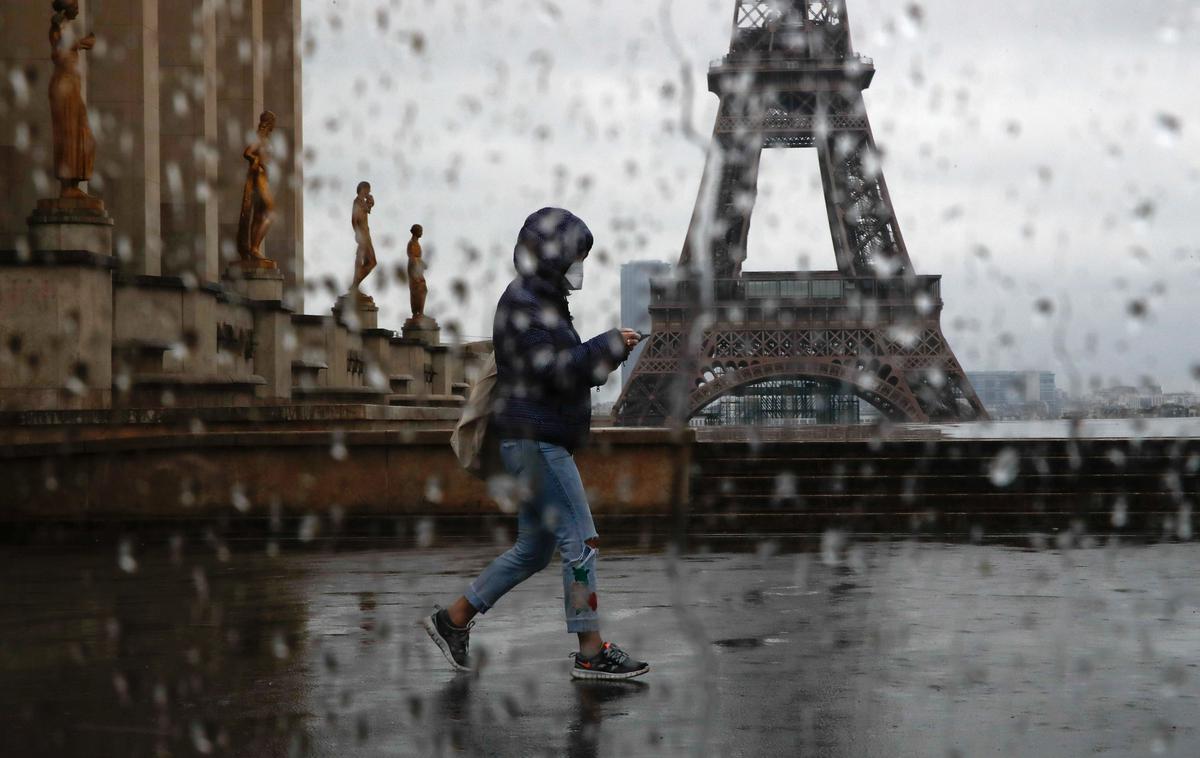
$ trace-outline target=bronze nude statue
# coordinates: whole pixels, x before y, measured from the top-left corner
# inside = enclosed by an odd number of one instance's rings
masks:
[[[50,80],[49,87],[55,174],[61,185],[61,198],[86,198],[90,196],[78,185],[91,179],[95,160],[95,142],[89,123],[87,109],[83,99],[83,85],[79,67],[81,51],[92,49],[96,41],[93,34],[78,39],[68,24],[79,16],[79,0],[54,0],[49,39],[54,70]]]
[[[360,285],[376,267],[377,261],[369,226],[369,216],[375,203],[369,182],[363,181],[358,184],[353,205],[351,222],[355,233],[356,247],[355,269],[351,292],[361,295]]]
[[[424,273],[425,267],[422,257],[422,249],[419,241],[423,234],[423,229],[421,225],[417,224],[411,227],[412,237],[407,246],[408,264],[407,270],[410,290],[410,301],[412,312],[412,320],[417,321],[425,317],[424,310],[427,293],[427,285]]]
[[[257,130],[257,141],[246,148],[243,156],[249,164],[244,189],[237,239],[238,250],[243,266],[258,268],[275,268],[275,263],[264,256],[261,251],[262,244],[273,221],[274,201],[269,182],[268,165],[270,158],[270,138],[276,124],[276,115],[269,110],[262,112]]]

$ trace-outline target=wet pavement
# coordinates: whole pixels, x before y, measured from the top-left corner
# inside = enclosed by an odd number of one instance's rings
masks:
[[[224,545],[176,545],[175,551],[102,546],[87,551],[24,547],[0,548],[0,725],[5,756],[150,756],[707,755],[954,756],[1195,755],[1199,753],[1200,545],[1096,546],[1067,550],[890,541],[858,542],[827,535],[821,546],[798,552],[765,542],[756,552],[692,554],[676,560],[661,552],[605,550],[600,570],[607,637],[653,663],[651,674],[634,684],[581,684],[568,680],[570,640],[563,630],[558,572],[544,571],[514,592],[476,626],[472,645],[487,658],[480,676],[455,675],[413,622],[433,604],[451,600],[498,549],[489,543],[350,552],[228,552]]]

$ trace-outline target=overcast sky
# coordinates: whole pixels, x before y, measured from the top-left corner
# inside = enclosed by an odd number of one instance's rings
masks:
[[[967,370],[1048,368],[1068,390],[1151,379],[1171,391],[1200,389],[1193,372],[1200,361],[1196,291],[1200,285],[1200,242],[1195,229],[1200,195],[1200,106],[1193,77],[1200,54],[1200,3],[1177,0],[1132,5],[1114,0],[1013,0],[1009,2],[930,0],[920,3],[850,0],[852,27],[857,51],[874,58],[878,72],[866,98],[892,197],[916,269],[944,275],[944,330]],[[704,89],[707,65],[727,51],[733,0],[305,0],[306,273],[348,284],[355,249],[348,219],[356,182],[371,180],[377,203],[371,221],[382,267],[367,285],[381,307],[381,324],[397,329],[407,315],[407,293],[396,286],[390,271],[403,263],[409,225],[423,223],[430,266],[429,314],[473,337],[488,336],[495,301],[512,275],[511,253],[516,232],[527,213],[545,205],[567,206],[587,221],[598,238],[583,292],[571,301],[584,337],[619,323],[618,271],[621,261],[677,258],[694,204],[717,103]],[[765,153],[747,265],[748,269],[835,268],[813,150],[773,150]],[[329,307],[333,293],[310,294],[307,311]]]

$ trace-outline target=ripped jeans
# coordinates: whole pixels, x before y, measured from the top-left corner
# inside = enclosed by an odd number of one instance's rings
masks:
[[[581,479],[572,455],[560,446],[532,440],[506,439],[501,441],[501,456],[505,469],[528,490],[518,514],[518,536],[514,546],[496,559],[469,585],[465,597],[478,612],[485,613],[507,592],[548,565],[556,548],[561,556],[567,631],[572,633],[599,631],[595,568],[598,551],[587,542],[598,538]]]

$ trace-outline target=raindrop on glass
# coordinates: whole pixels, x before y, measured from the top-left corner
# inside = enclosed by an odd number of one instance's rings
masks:
[[[123,572],[132,574],[138,570],[138,563],[133,554],[133,549],[132,542],[128,539],[124,539],[119,543],[118,552],[118,566]]]
[[[991,482],[996,488],[1005,488],[1010,486],[1016,479],[1019,472],[1019,455],[1016,449],[1007,446],[990,462],[988,474]]]

